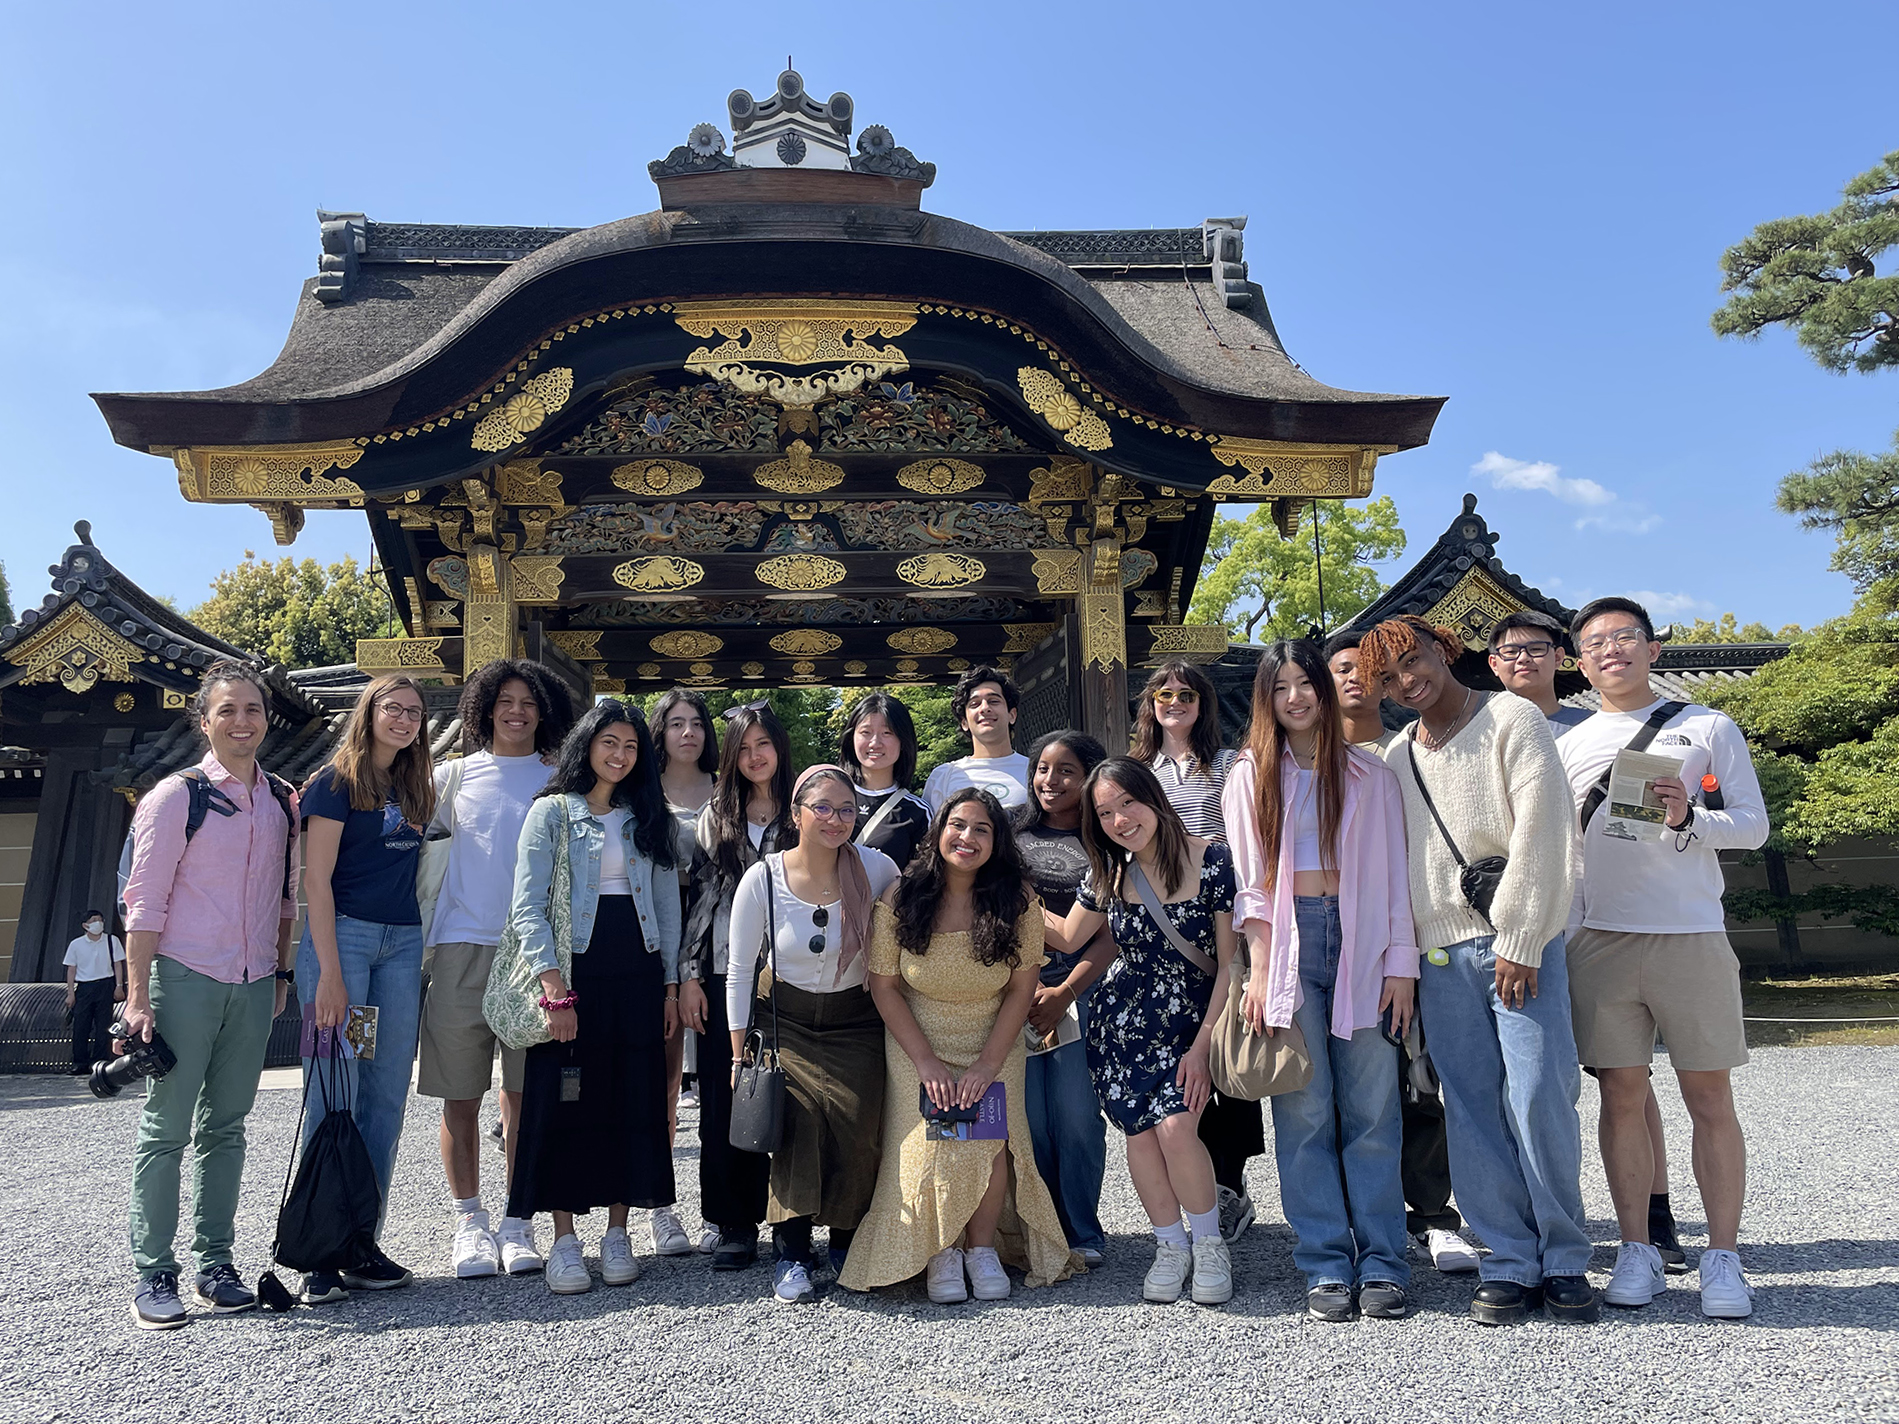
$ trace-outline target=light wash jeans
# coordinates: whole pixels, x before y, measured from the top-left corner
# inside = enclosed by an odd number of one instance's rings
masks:
[[[1481,1278],[1537,1286],[1548,1276],[1582,1276],[1592,1255],[1580,1194],[1579,1063],[1573,1035],[1563,935],[1558,935],[1543,950],[1536,995],[1519,1008],[1505,1008],[1495,992],[1493,937],[1483,936],[1446,947],[1450,963],[1421,965],[1420,997],[1426,1041],[1443,1088],[1452,1179],[1458,1207],[1492,1253],[1481,1261]]]
[[[418,1038],[421,1000],[422,926],[386,925],[337,915],[336,934],[340,963],[350,1005],[374,1005],[378,1010],[375,1058],[346,1060],[348,1096],[386,1205],[404,1117]],[[307,926],[298,951],[296,977],[304,1018],[310,1018],[321,970]],[[314,1074],[315,1059],[303,1058],[305,1098],[305,1145],[327,1114],[323,1092]]]
[[[1036,1166],[1051,1194],[1069,1247],[1105,1250],[1106,1237],[1098,1215],[1106,1162],[1106,1127],[1086,1058],[1086,1039],[1093,985],[1080,996],[1077,1006],[1083,1038],[1051,1052],[1028,1057],[1025,1072],[1026,1105]],[[1065,981],[1076,957],[1052,953],[1042,976],[1044,983]]]
[[[1296,897],[1301,1001],[1295,1015],[1313,1061],[1313,1077],[1305,1089],[1271,1098],[1283,1211],[1297,1238],[1293,1255],[1310,1288],[1325,1284],[1357,1285],[1375,1280],[1408,1286],[1406,1219],[1401,1177],[1402,1133],[1396,1051],[1377,1025],[1356,1031],[1348,1041],[1329,1031],[1342,941],[1337,897]]]

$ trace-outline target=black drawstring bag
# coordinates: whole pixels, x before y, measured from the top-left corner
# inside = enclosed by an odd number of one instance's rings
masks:
[[[303,1151],[292,1186],[287,1174],[272,1253],[277,1265],[301,1272],[346,1271],[359,1267],[373,1256],[376,1229],[381,1209],[381,1194],[374,1168],[354,1119],[348,1091],[349,1074],[340,1056],[314,1058],[313,1073],[327,1112]],[[297,1137],[301,1141],[303,1115],[300,1109]],[[341,1034],[318,1035],[335,1041]]]

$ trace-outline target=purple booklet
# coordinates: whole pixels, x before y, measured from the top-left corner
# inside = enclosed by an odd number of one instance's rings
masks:
[[[947,1115],[930,1112],[926,1091],[922,1096],[926,1136],[933,1140],[960,1141],[985,1140],[1005,1140],[1009,1136],[1005,1085],[999,1080],[991,1084],[977,1104],[965,1109],[951,1109]]]

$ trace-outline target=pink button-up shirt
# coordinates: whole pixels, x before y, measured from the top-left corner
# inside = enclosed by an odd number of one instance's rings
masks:
[[[1376,1024],[1384,977],[1418,977],[1419,959],[1411,911],[1402,794],[1395,775],[1376,757],[1351,747],[1339,834],[1341,956],[1333,996],[1331,1032],[1342,1039]],[[1302,998],[1294,884],[1293,840],[1288,823],[1281,837],[1273,888],[1267,889],[1264,854],[1255,811],[1256,764],[1250,751],[1242,754],[1229,772],[1221,802],[1238,885],[1232,920],[1237,934],[1251,921],[1269,926],[1272,949],[1268,967],[1267,1022],[1276,1028],[1290,1024]],[[1296,792],[1296,765],[1288,753],[1281,765],[1282,804],[1290,807]]]
[[[228,817],[211,810],[188,845],[184,836],[190,790],[182,778],[168,777],[141,799],[133,820],[134,852],[125,896],[128,932],[158,932],[158,953],[220,982],[237,983],[271,977],[276,972],[280,923],[295,916],[295,868],[288,898],[284,881],[286,838],[297,834],[259,772],[255,787],[240,782],[209,752],[198,765],[241,810]]]

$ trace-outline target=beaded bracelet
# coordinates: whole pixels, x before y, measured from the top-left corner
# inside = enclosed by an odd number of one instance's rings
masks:
[[[537,1000],[539,1007],[550,1012],[574,1009],[576,1005],[578,996],[576,992],[570,989],[566,997],[556,1000],[549,1000],[544,993]]]

